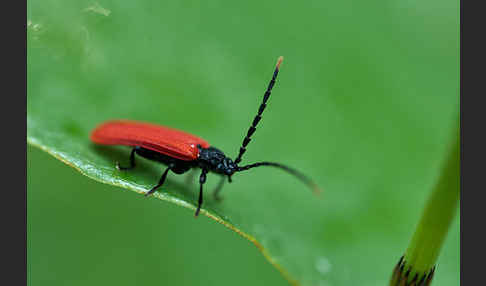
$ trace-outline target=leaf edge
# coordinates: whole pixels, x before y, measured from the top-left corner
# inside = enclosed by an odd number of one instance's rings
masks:
[[[200,213],[222,225],[249,241],[261,252],[264,257],[271,265],[277,269],[284,279],[288,281],[290,285],[297,286],[301,285],[296,279],[292,278],[288,271],[285,269],[273,259],[269,251],[260,244],[256,238],[249,234],[241,230],[234,225],[217,215],[210,212],[205,209],[201,208]],[[114,181],[106,181],[90,175],[81,168],[62,156],[60,154],[41,143],[37,139],[27,136],[27,143],[31,146],[35,147],[43,151],[65,164],[71,167],[83,175],[95,181],[105,184],[123,188],[142,194],[145,194],[148,190],[143,189],[143,191],[123,184],[118,184]],[[168,196],[164,196],[159,193],[153,193],[154,197],[174,204],[183,207],[193,210],[197,207],[183,200]]]

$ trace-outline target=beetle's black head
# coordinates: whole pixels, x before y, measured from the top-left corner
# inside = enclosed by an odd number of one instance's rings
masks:
[[[219,174],[229,176],[233,175],[238,169],[237,165],[230,158],[226,157],[224,153],[218,149],[213,147],[205,148],[198,146],[199,150],[199,154],[198,163],[199,167],[206,169]]]

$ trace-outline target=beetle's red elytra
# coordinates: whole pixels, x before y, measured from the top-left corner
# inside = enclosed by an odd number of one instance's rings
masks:
[[[218,195],[226,177],[231,184],[233,174],[262,166],[272,166],[285,171],[296,177],[317,193],[320,189],[309,178],[298,171],[283,164],[271,162],[261,162],[240,166],[242,158],[265,109],[284,57],[279,57],[271,80],[264,95],[263,100],[242,143],[237,156],[234,161],[217,148],[211,146],[207,141],[186,132],[164,126],[132,120],[112,120],[101,124],[92,131],[91,139],[95,144],[110,145],[119,145],[132,146],[133,148],[130,154],[130,166],[122,167],[117,162],[116,167],[120,170],[128,170],[135,167],[135,154],[145,158],[163,163],[167,166],[157,185],[145,194],[147,196],[153,194],[155,190],[163,185],[167,176],[170,171],[176,174],[182,174],[193,168],[201,168],[201,173],[199,180],[199,196],[195,216],[199,214],[203,201],[203,186],[206,181],[206,174],[210,172],[221,175],[221,181],[214,193],[215,198],[219,199]]]
[[[189,161],[196,160],[200,154],[197,145],[207,149],[210,146],[208,142],[196,136],[182,131],[167,127],[138,121],[128,120],[111,120],[100,125],[91,133],[91,140],[97,144],[110,145],[138,146],[173,157],[180,160]]]

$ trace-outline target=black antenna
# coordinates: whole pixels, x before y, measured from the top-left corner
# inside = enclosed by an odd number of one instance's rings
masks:
[[[310,188],[312,189],[315,194],[319,194],[321,191],[317,185],[310,179],[309,178],[298,171],[294,169],[279,163],[269,162],[260,162],[256,163],[240,167],[238,167],[237,172],[248,170],[256,167],[265,166],[271,166],[279,168],[287,172],[296,177]]]
[[[258,110],[258,112],[253,121],[244,139],[238,155],[234,162],[237,164],[241,162],[242,155],[246,152],[246,147],[249,143],[251,141],[251,137],[255,131],[257,125],[261,119],[261,115],[266,107],[266,103],[271,94],[271,91],[275,83],[276,78],[278,74],[280,66],[283,60],[283,56],[279,56],[276,67],[271,80],[264,95],[263,100]]]

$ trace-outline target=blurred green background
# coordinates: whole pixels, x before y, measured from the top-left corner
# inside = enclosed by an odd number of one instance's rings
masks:
[[[140,171],[121,175],[113,171],[114,160],[126,160],[129,149],[95,149],[89,141],[89,133],[99,122],[114,118],[138,119],[167,125],[199,135],[234,157],[261,99],[278,55],[286,57],[267,110],[243,161],[248,163],[260,160],[278,161],[301,169],[326,190],[321,198],[316,198],[298,182],[276,170],[261,170],[236,177],[223,191],[225,201],[218,205],[207,196],[206,206],[257,239],[289,276],[305,285],[385,285],[398,258],[404,253],[427,197],[436,180],[459,115],[459,3],[455,1],[302,1],[298,2],[262,1],[75,1],[28,1],[27,22],[28,58],[28,138],[68,158],[85,171],[96,171],[146,187],[157,181],[162,167],[144,161]],[[288,283],[250,242],[204,216],[194,220],[192,210],[93,181],[38,149],[28,147],[28,285],[140,285],[151,284],[176,285],[280,285]],[[459,218],[456,218],[439,258],[435,285],[459,285]],[[167,195],[193,204],[196,192],[194,187],[181,190],[177,186],[185,180],[171,176]],[[218,180],[208,177],[210,187]]]

